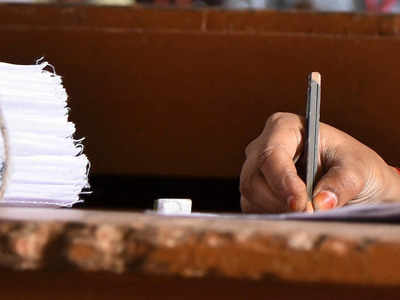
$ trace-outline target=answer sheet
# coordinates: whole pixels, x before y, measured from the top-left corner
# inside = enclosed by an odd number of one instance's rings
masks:
[[[400,203],[395,203],[393,204],[364,204],[351,205],[339,208],[336,208],[328,211],[309,213],[294,213],[272,214],[227,214],[205,213],[178,214],[164,213],[158,213],[154,211],[145,211],[148,213],[172,216],[199,217],[237,218],[258,219],[283,220],[297,220],[320,221],[331,221],[354,222],[381,222],[400,223]]]

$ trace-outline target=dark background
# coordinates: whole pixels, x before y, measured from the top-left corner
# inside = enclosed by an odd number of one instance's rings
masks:
[[[240,212],[240,206],[239,179],[235,178],[230,179],[206,178],[152,177],[147,176],[143,177],[121,176],[93,175],[90,178],[92,194],[82,196],[85,202],[76,205],[76,207],[85,208],[126,210],[137,210],[152,209],[153,201],[158,198],[188,198],[192,199],[192,211],[236,212]]]

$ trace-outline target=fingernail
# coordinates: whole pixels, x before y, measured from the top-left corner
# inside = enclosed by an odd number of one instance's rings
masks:
[[[297,211],[297,202],[298,202],[294,196],[290,196],[288,199],[288,204],[290,211]]]
[[[315,210],[322,211],[329,210],[335,208],[338,202],[337,197],[333,192],[327,191],[321,191],[314,197],[313,201]]]

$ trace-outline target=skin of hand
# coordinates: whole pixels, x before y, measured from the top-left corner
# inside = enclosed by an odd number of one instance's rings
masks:
[[[362,203],[372,203],[395,202],[400,201],[400,175],[397,170],[387,164],[378,154],[349,135],[321,122],[320,127],[319,161],[318,165],[317,180],[313,195],[313,206],[309,203],[305,184],[298,174],[296,164],[303,150],[304,124],[304,118],[290,113],[275,113],[267,121],[262,133],[248,145],[245,151],[246,159],[241,171],[240,180],[241,203],[242,211],[248,213],[275,213],[326,210],[351,204]]]

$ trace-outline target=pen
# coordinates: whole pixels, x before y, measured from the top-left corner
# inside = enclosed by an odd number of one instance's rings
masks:
[[[318,72],[314,72],[309,75],[308,84],[306,114],[305,154],[306,164],[305,176],[306,186],[308,196],[307,211],[313,211],[313,205],[312,201],[313,197],[313,191],[315,183],[317,171],[319,155],[319,130],[320,108],[321,80],[321,76]]]

